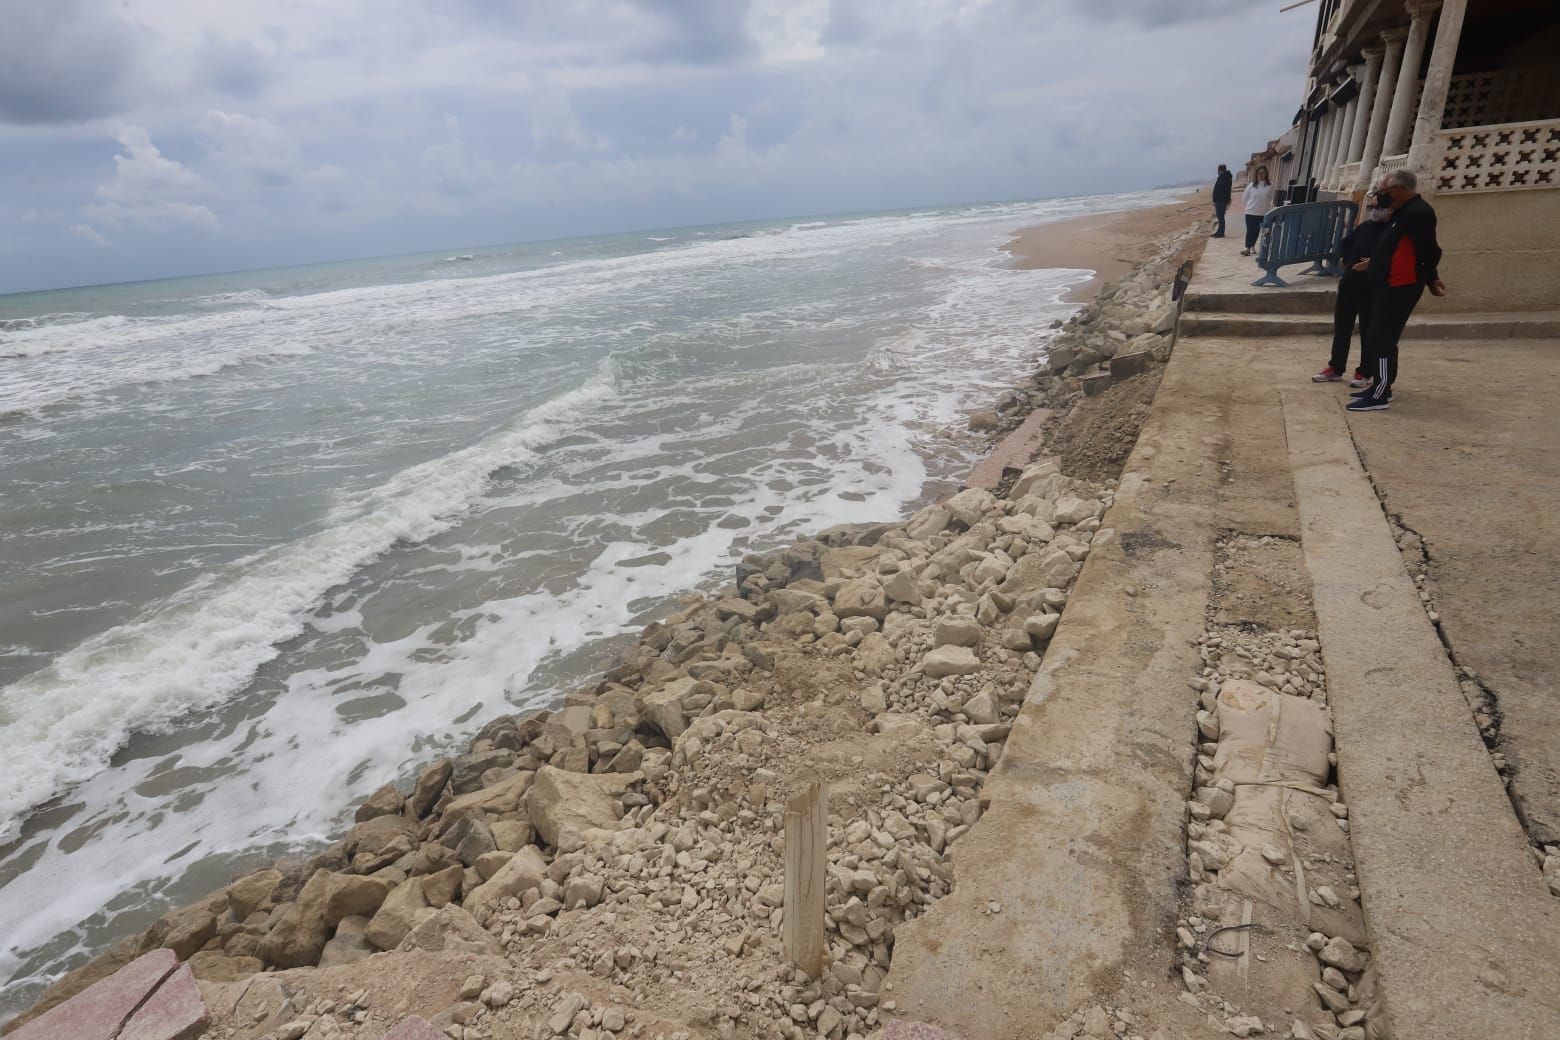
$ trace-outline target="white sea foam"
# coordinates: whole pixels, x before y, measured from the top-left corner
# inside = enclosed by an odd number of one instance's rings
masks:
[[[607,362],[589,382],[534,408],[507,429],[467,449],[406,469],[373,491],[340,503],[321,532],[242,561],[228,574],[206,577],[137,621],[102,633],[6,689],[0,722],[0,841],[13,833],[22,814],[56,792],[101,770],[133,729],[154,729],[189,711],[218,703],[240,688],[276,653],[276,644],[297,635],[324,594],[398,541],[417,543],[452,524],[499,467],[515,463],[560,434],[563,423],[613,393],[612,366]]]

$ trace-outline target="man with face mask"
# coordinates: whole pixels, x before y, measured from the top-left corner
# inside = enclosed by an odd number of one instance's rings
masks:
[[[1356,321],[1360,328],[1361,360],[1354,372],[1350,387],[1365,387],[1370,381],[1369,373],[1374,370],[1368,354],[1371,296],[1371,283],[1367,272],[1354,269],[1355,265],[1368,258],[1387,229],[1393,211],[1388,207],[1376,206],[1374,194],[1367,199],[1366,217],[1342,238],[1340,259],[1345,271],[1339,281],[1335,305],[1333,346],[1328,364],[1311,378],[1313,382],[1321,383],[1341,380],[1345,374]]]
[[[1358,391],[1346,409],[1360,412],[1388,409],[1398,369],[1398,344],[1407,321],[1428,287],[1433,296],[1444,296],[1447,290],[1437,271],[1442,252],[1436,238],[1436,215],[1428,203],[1417,193],[1417,178],[1411,170],[1399,169],[1383,175],[1376,194],[1376,205],[1390,207],[1392,214],[1386,230],[1368,258],[1356,264],[1353,269],[1367,273],[1372,288],[1370,327],[1365,349],[1374,368],[1372,386]]]

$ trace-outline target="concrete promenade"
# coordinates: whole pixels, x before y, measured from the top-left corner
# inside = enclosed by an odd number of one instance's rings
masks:
[[[1553,629],[1560,556],[1554,521],[1560,478],[1553,402],[1560,387],[1560,341],[1545,332],[1552,315],[1501,315],[1485,338],[1414,338],[1404,346],[1400,392],[1389,412],[1345,414],[1346,387],[1309,382],[1328,352],[1322,335],[1185,334],[1189,314],[1149,416],[1102,531],[988,788],[989,810],[958,848],[956,891],[899,931],[890,983],[899,1014],[971,1039],[1040,1036],[1093,1002],[1133,1010],[1145,1037],[1161,1026],[1166,1037],[1229,1035],[1213,1017],[1189,1009],[1174,972],[1179,885],[1186,878],[1185,815],[1195,744],[1189,725],[1187,680],[1199,669],[1194,642],[1215,599],[1215,544],[1229,533],[1299,540],[1321,640],[1334,721],[1341,798],[1351,804],[1354,865],[1387,1016],[1402,1038],[1560,1037],[1560,905],[1541,877],[1534,839],[1553,841],[1560,711]],[[1294,292],[1249,289],[1256,272],[1232,239],[1212,242],[1192,286],[1196,314],[1246,314],[1253,320],[1330,308],[1328,283],[1315,279]],[[1517,815],[1441,635],[1489,688],[1503,717],[1497,748],[1514,768]],[[1400,554],[1377,488],[1405,525],[1426,539],[1439,633]],[[1268,314],[1252,292],[1273,295]],[[1420,329],[1442,319],[1427,308]]]

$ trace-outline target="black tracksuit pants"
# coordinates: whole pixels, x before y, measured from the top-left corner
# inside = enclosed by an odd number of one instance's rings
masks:
[[[1362,272],[1346,270],[1339,280],[1335,308],[1333,341],[1329,365],[1335,372],[1346,374],[1350,371],[1347,366],[1356,320],[1360,328],[1361,359],[1357,369],[1369,375],[1374,374],[1368,355],[1370,337],[1372,288],[1368,276]]]
[[[1370,395],[1373,399],[1390,399],[1392,386],[1397,376],[1399,341],[1408,320],[1426,288],[1420,284],[1396,287],[1383,287],[1378,284],[1373,291],[1370,328],[1366,347],[1375,370],[1370,373],[1376,380]]]

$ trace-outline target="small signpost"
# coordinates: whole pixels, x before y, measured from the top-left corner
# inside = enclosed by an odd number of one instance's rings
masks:
[[[813,782],[806,791],[788,802],[784,820],[785,831],[784,846],[785,874],[783,941],[788,961],[811,978],[818,978],[822,971],[826,940],[825,917],[827,842],[827,786]]]

